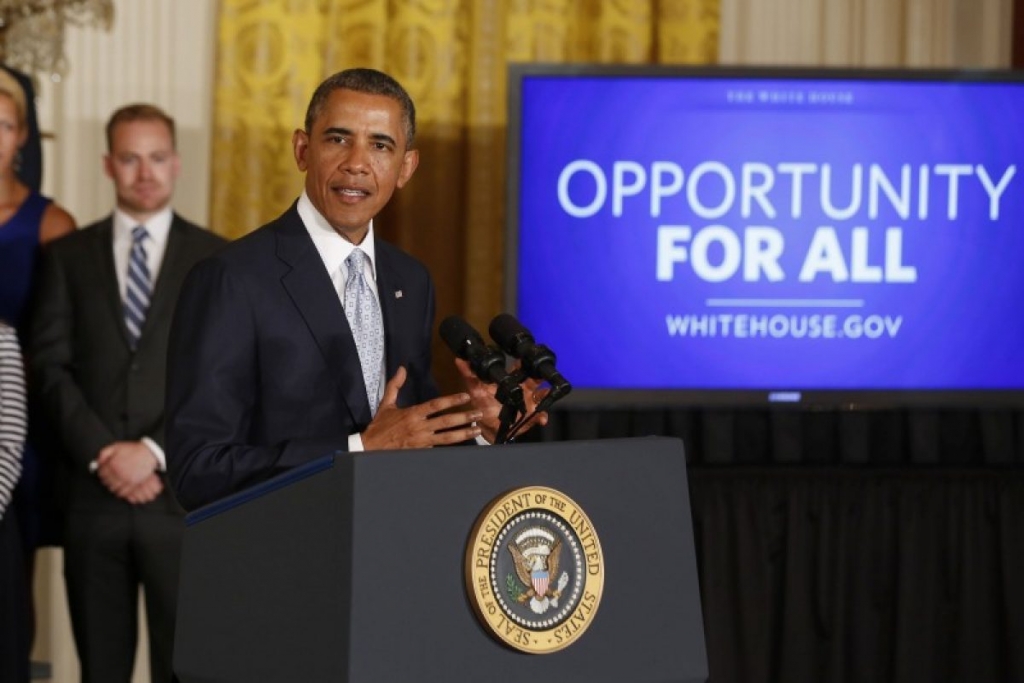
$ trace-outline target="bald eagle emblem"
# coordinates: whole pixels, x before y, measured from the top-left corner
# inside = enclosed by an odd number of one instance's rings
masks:
[[[515,599],[520,603],[528,602],[533,613],[543,614],[551,607],[558,607],[558,601],[569,580],[569,574],[563,570],[559,575],[560,557],[563,542],[545,527],[533,526],[521,532],[507,547],[513,558],[516,575],[521,583],[514,592]]]

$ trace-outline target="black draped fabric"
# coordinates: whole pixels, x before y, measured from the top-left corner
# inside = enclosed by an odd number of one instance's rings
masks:
[[[1024,413],[1011,410],[802,411],[798,410],[573,410],[554,412],[550,426],[532,438],[554,440],[656,435],[681,437],[686,446],[709,663],[712,683],[1024,683]]]
[[[743,468],[699,468],[691,472],[694,519],[712,681],[811,683],[829,682],[1002,683],[1024,679],[1024,472],[918,471],[812,468]]]
[[[553,412],[551,423],[539,437],[547,440],[586,439],[649,435],[677,436],[685,441],[689,465],[766,465],[770,464],[903,466],[940,465],[978,466],[1001,465],[1024,466],[1024,412],[1011,410],[889,410],[863,411],[718,409],[714,410],[566,410]]]

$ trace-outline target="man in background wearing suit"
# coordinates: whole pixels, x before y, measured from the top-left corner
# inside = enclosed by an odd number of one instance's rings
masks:
[[[430,371],[434,315],[434,286],[424,264],[376,236],[373,220],[397,189],[408,183],[420,159],[414,147],[415,109],[407,92],[391,77],[371,69],[350,69],[327,78],[312,95],[303,129],[293,132],[293,150],[298,169],[306,174],[303,194],[281,217],[240,239],[194,269],[183,288],[172,330],[168,364],[168,466],[176,493],[186,509],[195,508],[305,462],[334,452],[428,447],[457,443],[483,436],[492,442],[499,424],[494,388],[475,379],[464,362],[457,361],[468,391],[440,397]],[[526,385],[530,409],[538,396],[533,382]]]
[[[129,683],[135,659],[139,584],[144,588],[151,653],[151,679],[156,683],[170,681],[183,512],[166,484],[163,445],[167,341],[172,313],[184,277],[193,264],[220,247],[222,239],[178,217],[169,206],[180,167],[173,119],[154,106],[139,103],[116,110],[106,126],[108,149],[103,168],[113,182],[117,204],[111,216],[50,244],[43,262],[39,295],[32,322],[30,362],[41,400],[72,461],[65,549],[65,576],[73,631],[85,683]]]

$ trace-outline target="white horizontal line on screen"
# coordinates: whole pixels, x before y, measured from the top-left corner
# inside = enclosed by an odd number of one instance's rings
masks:
[[[865,306],[865,301],[861,299],[770,299],[717,298],[706,300],[706,306],[711,307],[761,307],[784,308],[859,308]]]

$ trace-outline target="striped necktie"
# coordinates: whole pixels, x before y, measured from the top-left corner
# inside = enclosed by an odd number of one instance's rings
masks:
[[[365,264],[368,259],[364,252],[357,247],[346,260],[348,275],[344,290],[344,309],[356,344],[372,415],[375,415],[380,397],[379,392],[384,349],[382,314],[373,293],[364,275]]]
[[[145,244],[148,234],[144,226],[139,225],[132,230],[133,241],[129,261],[126,283],[126,290],[124,302],[124,312],[130,347],[133,351],[137,349],[138,344],[147,311],[150,305],[151,289],[151,278],[148,264]]]

